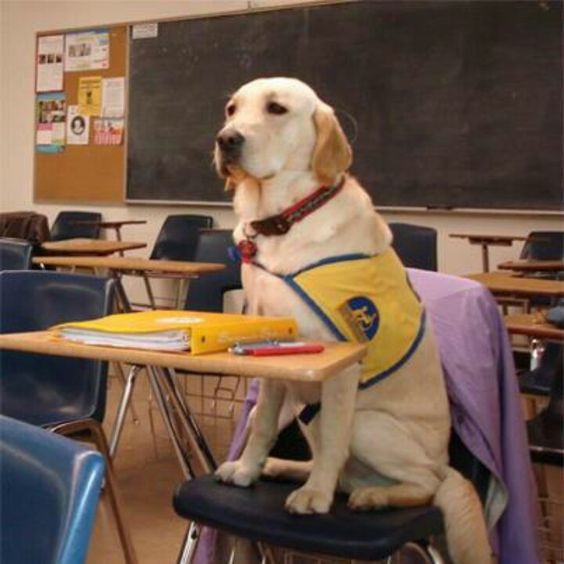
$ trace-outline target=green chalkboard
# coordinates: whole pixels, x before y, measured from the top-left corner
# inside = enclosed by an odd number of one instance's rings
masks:
[[[229,199],[211,164],[214,139],[223,119],[223,107],[229,94],[248,80],[263,76],[295,76],[311,84],[323,99],[334,106],[353,144],[354,162],[352,170],[380,206],[429,206],[463,208],[562,209],[562,4],[558,2],[512,1],[438,1],[420,2],[363,1],[335,4],[165,22],[159,23],[158,38],[130,39],[130,89],[127,191],[128,200],[223,202]]]

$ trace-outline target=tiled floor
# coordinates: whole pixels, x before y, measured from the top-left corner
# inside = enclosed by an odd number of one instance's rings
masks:
[[[173,489],[183,480],[180,470],[156,406],[148,404],[149,392],[145,374],[140,374],[134,396],[134,405],[138,418],[138,423],[133,423],[129,414],[115,462],[115,466],[125,510],[138,558],[140,564],[166,564],[176,562],[187,523],[175,515],[172,506]],[[239,413],[240,403],[231,401],[235,384],[234,380],[225,382],[218,394],[225,399],[216,404],[209,400],[190,399],[193,410],[210,414],[200,422],[215,451],[218,461],[223,459]],[[110,516],[102,502],[99,508],[95,530],[90,549],[88,564],[117,564],[123,562],[122,552]],[[110,380],[107,414],[105,425],[108,437],[122,384],[113,376]],[[563,499],[563,473],[549,470],[547,478],[551,492]],[[187,377],[188,391],[198,394],[202,392],[201,378]],[[205,395],[211,396],[217,383],[217,378],[206,378],[204,390]],[[562,515],[561,509],[556,509],[557,521],[554,530],[561,531]],[[244,395],[242,385],[234,395],[240,398]],[[154,425],[154,433],[151,432],[151,419]]]

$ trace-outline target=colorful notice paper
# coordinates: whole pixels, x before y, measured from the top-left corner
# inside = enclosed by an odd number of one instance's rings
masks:
[[[86,145],[89,141],[89,124],[90,120],[89,116],[81,114],[78,110],[78,106],[69,104],[67,114],[67,134],[66,139],[68,145]]]
[[[102,92],[102,77],[98,76],[92,76],[90,77],[80,77],[78,84],[78,107],[79,113],[89,116],[101,116]]]
[[[99,145],[119,145],[123,143],[124,125],[124,118],[117,119],[115,118],[95,118],[93,123],[94,135],[94,144]]]
[[[64,35],[54,35],[52,36],[39,37],[37,41],[37,57],[36,80],[36,91],[40,92],[59,91],[63,89],[63,67]]]
[[[110,49],[109,34],[108,30],[93,30],[91,31],[66,34],[65,47],[65,71],[81,71],[97,69],[105,69],[109,68]]]
[[[36,144],[38,152],[59,152],[64,149],[65,139],[65,100],[64,93],[45,93],[37,95],[36,108]]]

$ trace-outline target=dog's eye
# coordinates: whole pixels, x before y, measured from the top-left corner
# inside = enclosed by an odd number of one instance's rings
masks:
[[[236,109],[236,105],[234,104],[229,104],[226,108],[226,112],[227,116],[231,116],[235,113]]]
[[[271,114],[280,115],[284,114],[288,112],[287,108],[275,102],[269,102],[266,108],[267,112]]]

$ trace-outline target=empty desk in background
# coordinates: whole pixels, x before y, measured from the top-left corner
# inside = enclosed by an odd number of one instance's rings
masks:
[[[506,261],[499,264],[498,268],[502,270],[509,270],[522,273],[525,275],[532,273],[539,273],[556,275],[561,272],[564,272],[564,261],[560,260],[516,260],[514,261]]]
[[[223,270],[225,265],[218,263],[207,263],[180,261],[156,260],[133,257],[68,256],[49,256],[47,257],[37,257],[33,259],[33,264],[48,266],[72,268],[103,269],[107,270],[116,281],[117,289],[124,311],[131,311],[131,305],[122,284],[121,276],[133,273],[144,277],[148,274],[162,274],[182,280],[186,280],[206,274]]]
[[[564,329],[559,328],[555,325],[551,324],[544,320],[541,314],[533,313],[535,314],[514,314],[503,317],[507,329],[510,334],[520,335],[524,335],[534,339],[540,339],[548,341],[564,342]]]
[[[481,234],[450,234],[450,238],[460,238],[467,239],[471,245],[480,245],[482,250],[482,254],[483,272],[489,272],[489,246],[511,246],[514,241],[525,241],[527,237],[519,236],[489,235]]]
[[[107,256],[122,251],[138,249],[147,247],[147,243],[141,242],[111,241],[96,239],[69,239],[58,241],[48,241],[42,244],[41,248],[51,254],[55,253],[59,254],[74,255],[97,256]]]
[[[465,276],[484,285],[497,297],[522,299],[527,300],[537,296],[542,296],[555,299],[564,296],[564,281],[542,279],[521,277],[502,272],[487,272],[475,274]]]

